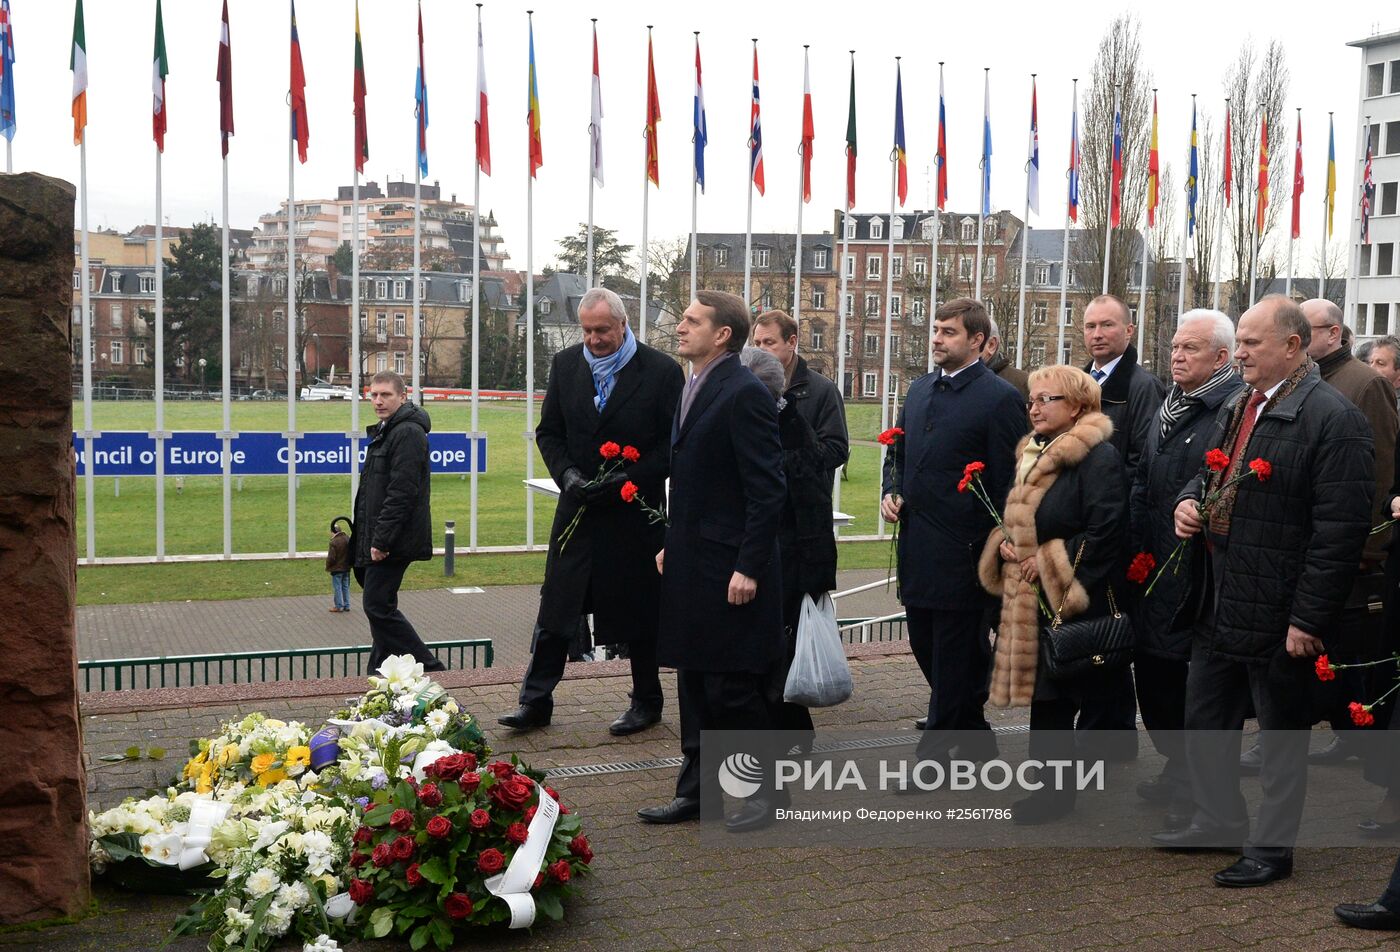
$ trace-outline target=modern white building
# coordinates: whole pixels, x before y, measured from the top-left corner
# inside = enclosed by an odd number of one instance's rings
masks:
[[[1361,49],[1360,89],[1353,185],[1349,194],[1338,192],[1337,203],[1351,206],[1350,259],[1347,319],[1361,340],[1396,333],[1400,328],[1400,206],[1400,87],[1400,32],[1391,32],[1353,41],[1347,45]],[[1360,200],[1368,130],[1370,137],[1375,194],[1369,222],[1369,244],[1360,241]]]

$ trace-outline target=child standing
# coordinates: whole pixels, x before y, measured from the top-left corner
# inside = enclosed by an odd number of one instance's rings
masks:
[[[331,522],[331,539],[326,562],[326,569],[331,575],[334,603],[331,612],[349,612],[349,579],[352,563],[349,545],[349,536],[339,527],[339,523],[348,520],[343,517],[339,517]]]

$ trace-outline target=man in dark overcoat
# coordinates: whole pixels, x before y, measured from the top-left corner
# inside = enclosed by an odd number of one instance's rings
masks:
[[[921,377],[911,385],[896,425],[905,432],[886,455],[880,512],[887,522],[899,522],[899,592],[905,608],[911,650],[932,691],[918,754],[923,759],[948,756],[957,740],[951,731],[974,731],[983,739],[975,742],[965,733],[959,757],[984,760],[996,752],[996,743],[983,713],[990,658],[988,597],[977,582],[976,563],[994,519],[972,489],[959,490],[966,466],[977,461],[986,464],[979,477],[994,505],[1001,507],[1012,482],[1017,444],[1028,428],[1025,404],[1015,387],[998,377],[980,358],[991,328],[985,306],[969,297],[943,303],[933,318],[933,351],[941,374]]]
[[[702,787],[707,804],[721,803],[718,776],[702,776],[700,754],[701,731],[763,731],[771,724],[764,698],[765,680],[784,652],[778,536],[785,495],[777,406],[769,391],[740,363],[738,355],[749,335],[750,319],[744,300],[724,292],[701,290],[684,313],[677,327],[678,353],[692,363],[690,376],[672,429],[669,519],[664,548],[656,554],[656,569],[662,573],[662,607],[658,646],[658,661],[677,670],[683,761],[672,803],[639,811],[640,818],[649,823],[672,823],[699,817]],[[756,828],[772,821],[773,802],[764,796],[754,796],[726,824],[735,831]]]
[[[554,356],[535,443],[561,492],[553,526],[532,657],[519,695],[519,709],[498,719],[503,725],[526,731],[550,723],[553,706],[552,693],[563,674],[571,640],[581,615],[592,613],[597,643],[628,645],[633,680],[630,707],[610,725],[610,732],[621,737],[659,723],[664,702],[656,658],[656,626],[659,610],[660,585],[653,559],[662,542],[664,526],[651,523],[641,507],[624,501],[619,490],[629,480],[652,507],[664,507],[671,425],[684,378],[675,360],[635,340],[620,298],[611,290],[596,287],[583,294],[578,313],[584,340]],[[597,482],[603,443],[635,448],[640,454],[634,462],[619,455],[609,462],[609,475]],[[565,544],[561,534],[582,509],[582,517]]]

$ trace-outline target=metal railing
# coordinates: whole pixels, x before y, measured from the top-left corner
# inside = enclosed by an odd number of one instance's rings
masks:
[[[906,617],[904,611],[890,615],[870,618],[838,619],[838,629],[847,644],[856,644],[904,640],[906,636]]]
[[[135,658],[84,660],[79,662],[83,692],[112,691],[221,684],[256,683],[367,676],[366,666],[371,645]],[[450,669],[493,667],[494,649],[491,638],[427,642],[428,649]]]

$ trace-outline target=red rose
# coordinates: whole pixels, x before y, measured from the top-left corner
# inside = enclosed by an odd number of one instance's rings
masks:
[[[904,435],[903,429],[895,426],[884,431],[878,435],[877,440],[880,444],[887,446],[892,446],[896,443],[898,439]]]
[[[544,884],[545,880],[544,873],[538,873],[531,887],[532,891],[537,890]]]
[[[367,881],[355,878],[351,880],[348,889],[349,895],[353,902],[359,905],[365,905],[373,898],[374,890],[373,885]]]
[[[468,896],[462,893],[452,893],[444,902],[443,908],[449,918],[456,920],[466,919],[471,916],[474,908],[472,901]]]
[[[405,871],[405,879],[409,886],[418,886],[423,881],[420,871],[420,864],[415,862],[407,867]]]
[[[559,806],[559,810],[561,815],[569,815],[572,811],[560,801]]]
[[[502,761],[492,762],[487,769],[499,779],[503,779],[512,775],[516,772],[513,764]]]
[[[442,757],[425,768],[425,773],[435,778],[447,781],[457,781],[463,772],[474,767],[474,763],[468,762],[467,755],[459,753]]]
[[[549,865],[548,870],[551,877],[558,882],[565,883],[569,881],[571,876],[571,870],[568,861],[564,859],[560,859],[554,863]]]
[[[1127,571],[1127,577],[1129,581],[1139,584],[1146,582],[1156,566],[1155,557],[1149,552],[1140,552],[1133,558]]]
[[[489,827],[491,821],[489,813],[484,809],[475,809],[469,817],[469,824],[472,830],[479,832]]]
[[[464,770],[469,771],[476,771],[478,762],[476,754],[472,752],[466,752],[460,755],[466,760],[466,764]]]
[[[526,808],[523,814],[524,823],[530,823],[534,817],[537,811],[537,807],[533,805],[527,808]]]
[[[392,855],[395,860],[402,861],[410,859],[413,855],[416,846],[414,838],[402,836],[395,839],[392,844],[391,849]]]
[[[532,795],[532,783],[526,778],[517,775],[500,780],[490,788],[491,799],[504,808],[514,811],[523,810]]]
[[[383,868],[391,865],[394,859],[391,847],[388,843],[382,843],[374,847],[372,858],[373,862],[376,867]]]
[[[488,848],[480,853],[477,863],[478,869],[483,873],[490,875],[497,873],[504,868],[505,860],[502,852],[494,848]]]
[[[1271,463],[1261,458],[1257,458],[1249,463],[1249,467],[1261,482],[1267,481],[1272,475],[1272,468]]]
[[[1335,680],[1336,676],[1335,672],[1330,664],[1329,656],[1325,654],[1318,656],[1315,662],[1315,669],[1318,679],[1322,681],[1328,681]]]
[[[590,863],[593,856],[590,844],[585,836],[580,834],[576,836],[570,841],[569,846],[570,852],[574,855],[580,857],[585,864]]]
[[[356,851],[352,853],[349,859],[349,863],[352,868],[358,868],[370,859],[370,854]]]
[[[390,817],[389,824],[392,828],[401,832],[406,832],[412,828],[414,819],[413,815],[409,810],[403,809],[396,809]]]
[[[620,495],[623,501],[627,503],[631,503],[635,501],[639,491],[639,487],[631,481],[627,481],[621,488]]]
[[[627,462],[632,463],[639,461],[641,455],[639,451],[635,446],[627,445],[622,448],[622,456]]]
[[[1359,727],[1365,727],[1373,725],[1375,720],[1370,711],[1369,706],[1354,701],[1349,704],[1349,709],[1351,717],[1355,725]]]
[[[1230,460],[1229,456],[1217,448],[1209,451],[1205,457],[1205,463],[1207,467],[1213,471],[1220,472],[1228,468],[1230,464]]]
[[[511,843],[516,845],[520,845],[524,843],[528,836],[528,827],[523,823],[516,822],[509,825],[504,834],[506,840]]]
[[[365,826],[360,826],[355,832],[353,836],[353,843],[361,845],[371,842],[374,832],[372,828]]]
[[[560,798],[557,792],[551,787],[545,785],[543,788],[545,792],[549,794],[550,797],[558,801]]]
[[[479,774],[474,771],[469,771],[463,773],[458,782],[459,787],[463,793],[470,794],[474,792],[478,788],[481,778]]]
[[[431,837],[438,838],[446,838],[452,832],[452,825],[450,820],[442,816],[434,816],[428,822],[426,826],[426,831]]]
[[[418,789],[418,798],[420,802],[429,807],[438,807],[442,802],[443,798],[440,790],[435,784],[425,784]]]
[[[599,452],[602,457],[606,460],[612,460],[622,453],[622,448],[616,442],[608,441],[601,445]]]

